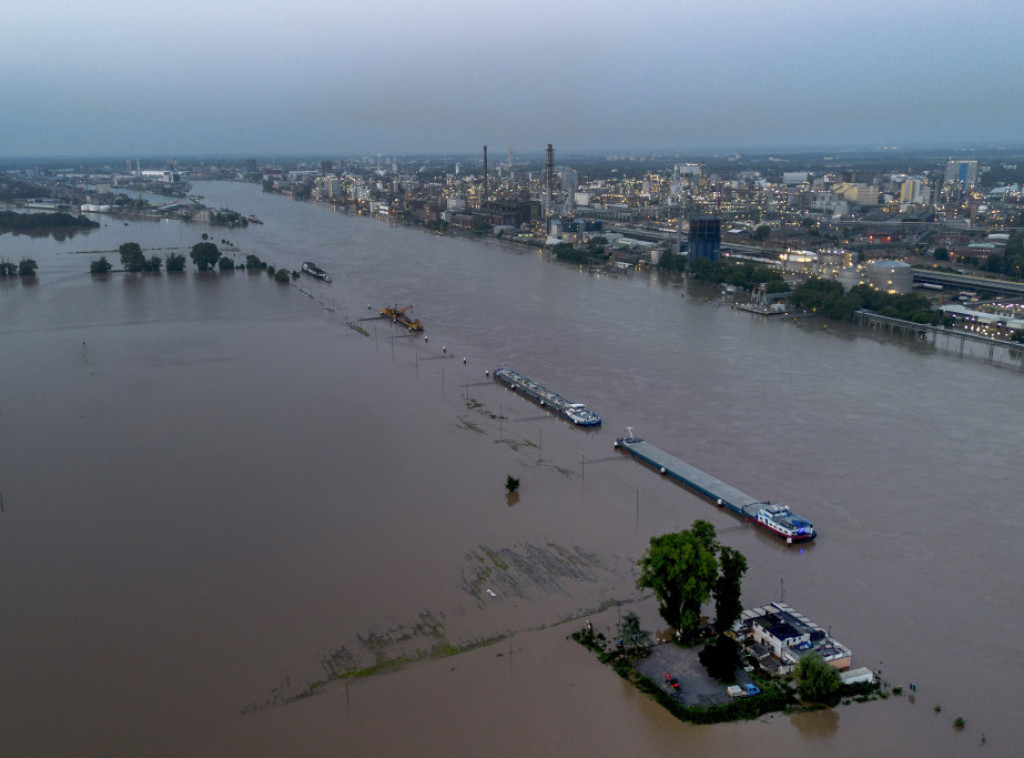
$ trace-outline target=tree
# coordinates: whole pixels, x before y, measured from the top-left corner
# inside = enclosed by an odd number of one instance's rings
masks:
[[[699,661],[704,665],[710,676],[724,683],[732,683],[736,681],[736,671],[740,663],[740,651],[738,643],[732,638],[721,634],[715,640],[704,647],[699,654]]]
[[[1007,240],[1004,252],[1005,257],[1009,257],[1024,256],[1024,238],[1021,234],[1021,232],[1011,232]]]
[[[941,245],[935,248],[934,255],[934,259],[937,261],[948,261],[950,256],[948,248]]]
[[[0,277],[12,277],[16,275],[17,271],[17,265],[12,262],[4,260],[0,260]]]
[[[143,271],[147,263],[141,247],[138,243],[132,242],[125,242],[118,247],[123,268],[129,272],[138,272]]]
[[[167,272],[184,272],[186,260],[185,255],[172,253],[166,256],[166,268]]]
[[[19,262],[18,269],[18,274],[22,277],[28,277],[35,276],[38,266],[35,260],[28,258],[24,258]]]
[[[695,639],[699,628],[702,605],[709,599],[718,575],[717,546],[714,528],[709,522],[698,520],[689,530],[652,537],[648,549],[638,562],[641,571],[636,587],[652,589],[658,601],[659,612],[666,622],[685,639]]]
[[[799,660],[794,670],[794,675],[798,682],[798,693],[801,700],[807,702],[824,704],[831,707],[837,705],[840,698],[839,693],[842,682],[838,670],[831,666],[817,652],[809,652]]]
[[[705,257],[691,255],[688,259],[688,268],[693,277],[699,279],[705,279],[709,277],[712,267],[712,263]]]
[[[662,270],[680,272],[685,270],[687,265],[687,257],[671,249],[663,251],[659,256],[658,261],[658,268]]]
[[[104,256],[90,263],[90,274],[106,274],[110,272],[112,266],[105,256]]]
[[[192,246],[190,254],[191,259],[200,271],[205,271],[214,267],[221,256],[215,243],[207,242],[202,242]]]
[[[232,270],[235,268],[234,262],[230,257],[226,256],[221,256],[218,262],[218,267],[221,271]]]
[[[651,632],[641,629],[639,616],[630,610],[623,617],[618,626],[618,635],[628,653],[634,655],[642,648],[647,648],[651,642]]]
[[[274,280],[279,283],[288,283],[290,279],[290,274],[287,269],[281,268],[276,271],[274,275]]]
[[[750,233],[750,239],[754,241],[764,241],[769,239],[771,228],[767,225],[759,225]]]
[[[158,272],[161,270],[162,260],[158,255],[153,255],[147,260],[146,260],[142,270],[149,272]]]
[[[729,630],[739,618],[743,609],[740,599],[742,579],[747,570],[747,563],[745,558],[738,550],[722,545],[719,550],[720,573],[712,591],[715,601],[715,631],[720,635]]]
[[[506,482],[506,488],[509,493],[513,493],[517,491],[520,485],[520,481],[518,477],[514,477],[511,475],[507,475]]]
[[[254,270],[266,268],[267,263],[263,262],[257,255],[248,254],[246,256],[245,269]]]

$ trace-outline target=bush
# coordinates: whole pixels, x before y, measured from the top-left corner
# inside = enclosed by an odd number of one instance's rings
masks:
[[[218,261],[218,268],[222,271],[234,270],[235,266],[234,262],[231,258],[226,256],[222,256]]]
[[[507,475],[506,482],[506,488],[508,492],[513,493],[517,491],[520,485],[520,480],[512,475]]]
[[[38,265],[33,259],[28,258],[24,258],[19,262],[18,271],[19,276],[26,277],[35,276]]]
[[[97,275],[106,274],[110,272],[112,268],[112,266],[105,256],[90,262],[90,274]]]
[[[185,269],[186,259],[184,255],[172,253],[166,256],[166,270],[169,272],[183,272]]]
[[[288,283],[290,279],[290,272],[286,269],[282,268],[278,269],[274,275],[274,280],[279,283]],[[268,271],[269,274],[269,268]]]
[[[794,669],[794,673],[798,681],[798,693],[801,700],[813,703],[821,703],[832,707],[838,704],[840,697],[840,690],[842,683],[838,670],[831,666],[818,653],[810,652],[802,657]]]
[[[954,728],[960,730],[965,727],[965,720],[962,716],[958,716],[953,723]]]

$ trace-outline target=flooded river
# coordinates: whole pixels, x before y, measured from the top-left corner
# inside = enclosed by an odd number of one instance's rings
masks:
[[[767,320],[720,306],[712,291],[642,273],[607,277],[551,262],[539,251],[472,239],[444,238],[263,194],[252,184],[197,184],[207,203],[255,214],[266,223],[236,230],[103,218],[103,227],[65,240],[0,235],[0,258],[38,260],[38,282],[0,280],[0,670],[3,755],[571,754],[620,755],[782,753],[851,756],[1013,754],[1024,741],[1017,705],[1024,701],[1020,640],[1024,472],[1019,463],[1022,373],[836,324]],[[649,629],[661,626],[652,601],[635,590],[635,563],[651,535],[689,526],[698,517],[714,522],[720,539],[749,558],[743,601],[751,607],[782,598],[853,649],[853,662],[917,693],[823,712],[710,727],[681,725],[565,638],[588,614],[600,630],[615,625],[619,605],[638,611]],[[612,450],[627,424],[649,441],[751,494],[790,503],[820,530],[815,544],[795,549],[753,530]],[[204,231],[280,267],[313,260],[333,276],[332,285],[304,277],[287,286],[243,272],[88,276],[88,261],[128,240],[154,252],[192,246]],[[604,428],[582,432],[523,401],[483,374],[504,362],[603,415]],[[393,304],[413,305],[428,341],[370,316]],[[330,676],[355,668],[369,674],[345,685]],[[523,482],[517,501],[505,497],[507,474]]]

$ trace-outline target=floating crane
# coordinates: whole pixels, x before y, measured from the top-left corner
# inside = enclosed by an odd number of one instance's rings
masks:
[[[381,309],[380,316],[383,318],[391,319],[393,323],[401,324],[411,332],[421,332],[424,328],[421,322],[417,319],[406,316],[406,312],[412,309],[412,304],[400,309],[397,304],[392,307],[385,307]]]

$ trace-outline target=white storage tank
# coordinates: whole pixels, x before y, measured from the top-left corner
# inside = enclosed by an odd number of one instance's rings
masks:
[[[837,280],[843,287],[844,291],[848,292],[853,288],[861,284],[861,275],[859,270],[854,267],[849,267],[841,269],[838,273]]]
[[[904,262],[892,260],[878,260],[868,263],[866,267],[867,283],[874,288],[888,293],[903,294],[912,292],[913,275],[911,266]]]

